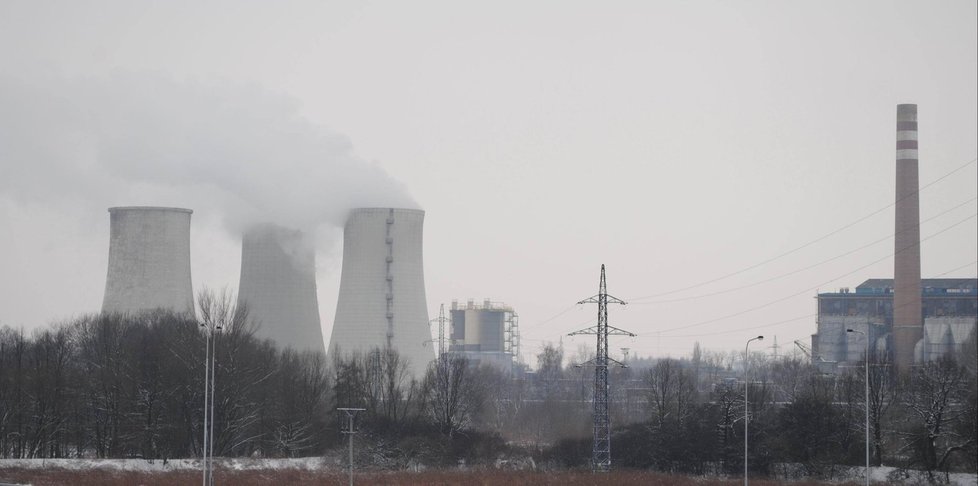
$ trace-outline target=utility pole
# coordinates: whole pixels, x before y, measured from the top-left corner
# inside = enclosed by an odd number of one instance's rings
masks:
[[[777,336],[775,334],[774,338],[773,345],[769,347],[769,348],[773,350],[773,357],[775,361],[778,360],[779,356],[779,351],[780,347],[777,340]]]
[[[593,433],[592,472],[609,472],[611,467],[611,428],[609,410],[609,393],[608,370],[609,361],[625,368],[625,365],[609,357],[608,352],[608,335],[625,335],[635,337],[633,333],[609,326],[607,315],[607,303],[611,303],[623,305],[627,302],[607,294],[605,271],[605,267],[602,263],[598,295],[582,300],[577,304],[598,303],[598,318],[596,326],[574,332],[568,335],[575,335],[592,334],[597,335],[597,351],[594,359],[589,362],[595,365],[595,380],[593,400]]]
[[[349,451],[349,485],[353,486],[354,482],[353,477],[353,435],[357,433],[354,429],[354,420],[357,414],[362,411],[365,411],[365,408],[337,408],[337,410],[345,412],[348,420],[348,425],[347,430],[341,432],[348,435]]]
[[[445,324],[447,320],[445,316],[444,305],[445,304],[441,304],[440,307],[439,317],[437,318],[438,326],[438,356],[441,357],[447,350],[445,344]]]

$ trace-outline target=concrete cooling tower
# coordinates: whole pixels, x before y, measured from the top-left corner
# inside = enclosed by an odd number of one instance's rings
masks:
[[[408,368],[413,377],[420,378],[435,354],[433,345],[425,343],[431,339],[427,309],[423,272],[422,241],[424,212],[420,210],[377,208],[352,209],[345,227],[342,272],[337,309],[329,347],[330,359],[338,350],[344,355],[351,352],[367,352],[374,348],[392,347],[408,360]]]
[[[242,255],[238,302],[247,306],[250,318],[258,324],[257,336],[275,341],[281,347],[289,346],[295,349],[325,352],[316,291],[314,244],[300,232],[269,224],[254,226],[244,234],[242,242]]]
[[[107,277],[102,312],[135,312],[160,308],[181,312],[192,312],[194,308],[190,260],[190,223],[192,211],[188,209],[153,207],[115,207],[108,210],[110,214],[110,239]]]

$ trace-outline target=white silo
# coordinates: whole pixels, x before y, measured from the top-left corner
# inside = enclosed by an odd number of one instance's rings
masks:
[[[191,209],[155,207],[115,207],[108,210],[110,214],[110,238],[107,277],[102,312],[135,312],[160,308],[181,312],[192,312],[194,308],[190,260],[190,222],[192,213]]]
[[[360,208],[351,211],[344,230],[344,249],[339,297],[329,347],[330,359],[338,348],[342,354],[354,352],[365,352],[390,345],[407,359],[410,372],[414,377],[421,377],[430,361],[435,358],[434,346],[425,342],[431,340],[424,283],[422,247],[424,211],[409,209],[379,208]]]
[[[242,242],[241,270],[238,297],[239,304],[246,305],[251,320],[258,324],[257,336],[270,339],[283,347],[288,346],[298,350],[325,351],[316,291],[314,245],[302,232],[288,229],[272,224],[262,224],[251,228],[243,235]]]

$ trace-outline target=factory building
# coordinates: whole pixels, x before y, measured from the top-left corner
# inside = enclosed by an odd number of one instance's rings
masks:
[[[818,295],[817,333],[812,336],[813,361],[824,371],[837,371],[840,365],[859,363],[863,358],[868,338],[870,353],[883,353],[891,359],[897,372],[906,373],[913,365],[958,351],[974,335],[978,316],[978,279],[921,279],[918,161],[918,133],[917,104],[901,104],[897,106],[896,129],[894,228],[894,279],[871,279],[856,287],[855,292],[843,289],[836,293],[822,293]]]
[[[188,209],[160,207],[116,207],[108,209],[110,216],[110,233],[108,267],[102,312],[130,313],[156,309],[164,309],[180,312],[193,312],[194,306],[190,259],[190,226],[192,210]]]
[[[423,376],[429,363],[435,358],[434,347],[427,345],[431,340],[425,290],[422,253],[424,211],[411,209],[385,208],[360,208],[351,211],[344,228],[344,244],[341,279],[335,319],[328,348],[328,356],[331,360],[336,354],[367,353],[379,348],[392,347],[407,361],[410,374],[417,379]]]
[[[256,336],[270,339],[281,347],[290,347],[297,350],[325,353],[316,289],[315,254],[313,242],[301,232],[270,224],[252,226],[243,236],[238,304],[246,306],[250,320],[257,324]]]
[[[812,336],[812,348],[816,364],[831,372],[840,364],[859,364],[863,359],[867,335],[870,340],[870,352],[891,354],[893,350],[893,329],[895,321],[895,292],[893,279],[869,279],[852,290],[845,288],[835,292],[818,294],[818,333]],[[921,295],[923,331],[921,339],[914,343],[914,362],[933,360],[942,355],[959,351],[975,331],[978,320],[978,278],[948,278],[944,279],[923,279]],[[846,329],[854,329],[867,334],[848,333]]]
[[[464,306],[460,306],[457,300],[453,300],[450,312],[451,324],[449,351],[466,357],[474,364],[488,364],[508,371],[518,362],[520,342],[518,316],[512,308],[502,303],[494,303],[487,299],[480,305],[470,299]]]

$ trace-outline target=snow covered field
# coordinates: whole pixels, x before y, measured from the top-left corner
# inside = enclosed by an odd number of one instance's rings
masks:
[[[43,470],[48,469],[79,470],[103,469],[107,470],[157,472],[191,470],[200,470],[201,464],[200,459],[170,459],[166,461],[160,460],[128,459],[0,459],[0,470],[11,469]],[[218,466],[231,470],[278,470],[289,469],[312,470],[327,470],[323,457],[308,457],[306,458],[278,459],[229,458],[218,458],[214,460]]]
[[[96,471],[144,474],[154,476],[158,473],[170,473],[199,471],[201,467],[199,459],[146,460],[140,459],[0,459],[0,483],[4,478],[4,471],[52,471],[56,470],[72,472]],[[286,459],[234,458],[219,458],[215,460],[218,468],[231,472],[260,471],[264,472],[287,471],[343,474],[345,469],[329,463],[321,457]],[[900,477],[897,468],[891,467],[872,468],[872,479],[875,484],[926,484],[924,476],[918,473],[907,478]],[[950,477],[950,484],[956,486],[978,486],[978,474],[952,473]],[[844,478],[833,482],[838,483],[861,484],[864,470],[860,467],[852,467]],[[809,485],[813,482],[801,480]],[[477,476],[481,473],[471,472]]]

